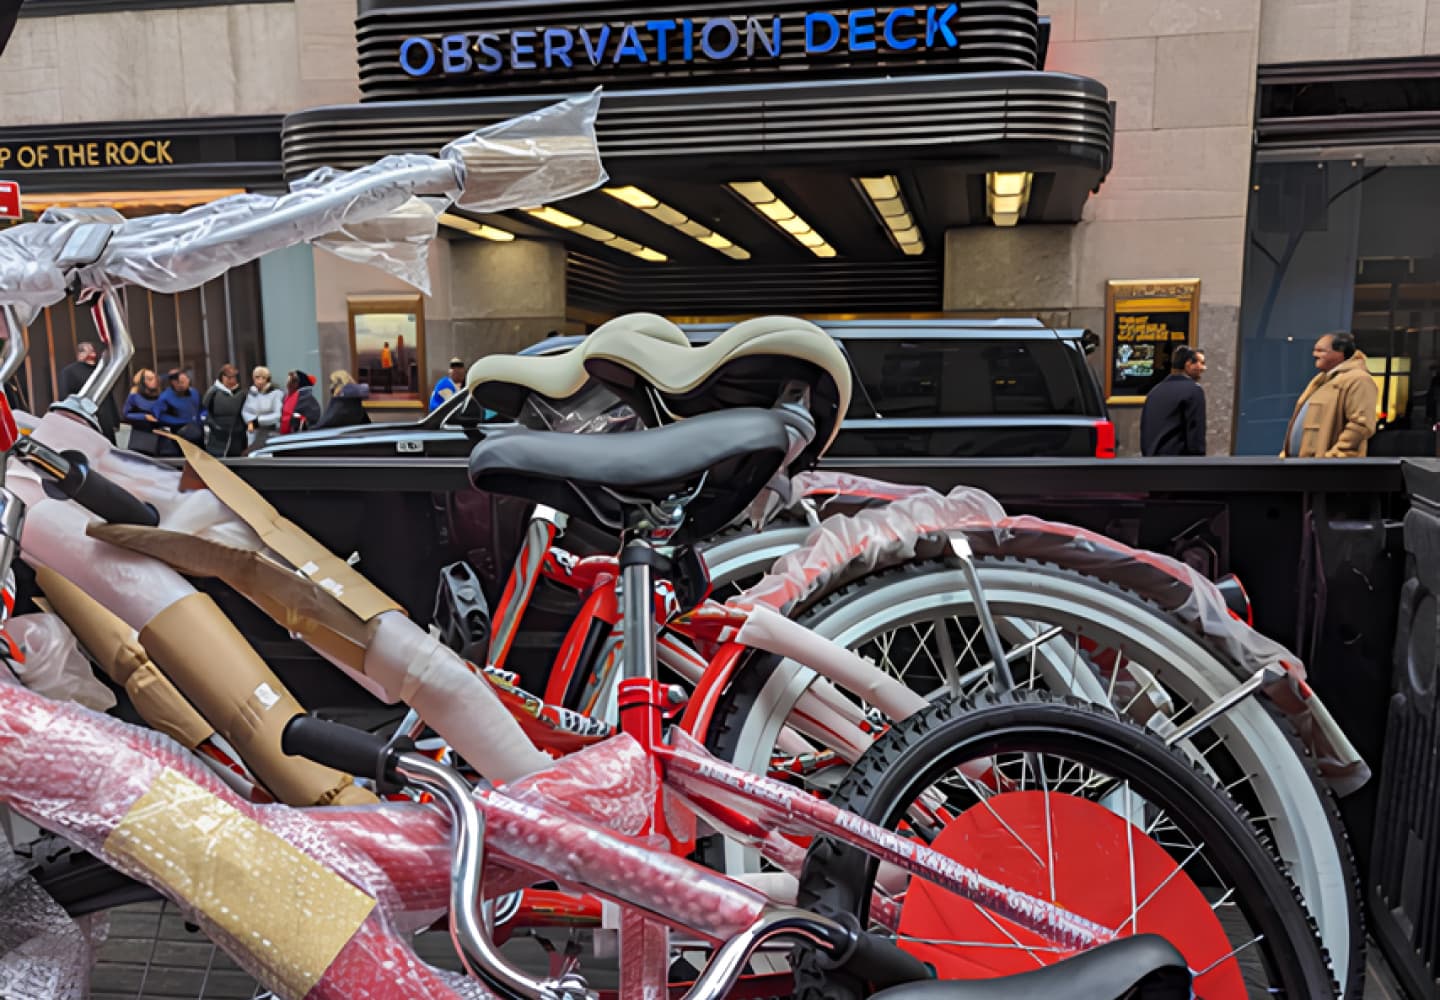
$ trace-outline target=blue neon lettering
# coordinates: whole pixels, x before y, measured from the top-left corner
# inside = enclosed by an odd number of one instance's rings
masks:
[[[404,40],[400,47],[399,56],[401,65],[404,72],[413,77],[419,77],[429,74],[434,68],[436,60],[436,54],[433,46],[427,39],[419,37],[412,37]],[[417,65],[414,59],[414,54],[418,49],[423,55],[424,61]]]
[[[533,56],[535,52],[534,44],[536,37],[536,32],[532,30],[512,31],[510,36],[511,58],[511,67],[517,69],[534,69],[537,65],[533,59],[522,60],[520,56]]]
[[[708,20],[702,30],[701,39],[701,47],[706,56],[713,60],[724,60],[733,55],[739,46],[739,32],[733,22],[727,18],[719,18]],[[728,45],[723,50],[715,47],[712,42],[712,32],[719,27],[728,37]]]
[[[608,25],[603,25],[599,30],[598,40],[592,42],[588,28],[581,28],[580,32],[583,44],[592,66],[599,65],[608,41],[611,30]]]
[[[876,50],[875,31],[874,21],[877,11],[873,8],[851,10],[848,16],[849,46],[850,52],[863,52]]]
[[[485,73],[493,73],[499,71],[504,65],[504,58],[499,48],[499,36],[493,33],[487,32],[476,35],[476,49],[485,60],[476,63],[476,68]]]
[[[656,20],[647,22],[646,27],[655,35],[657,43],[657,62],[662,63],[668,62],[668,32],[676,27],[676,22],[672,19]]]
[[[779,57],[781,47],[781,16],[773,17],[772,34],[767,38],[763,24],[755,17],[748,17],[746,23],[746,56],[754,56],[756,49],[756,40],[758,36],[760,46],[772,57]]]
[[[827,53],[835,49],[839,41],[841,32],[839,22],[832,14],[825,12],[813,12],[807,14],[805,18],[805,48],[807,53],[814,54],[820,54]],[[828,40],[823,43],[817,42],[815,34],[816,25],[824,25],[830,32]]]
[[[632,24],[624,28],[620,42],[617,47],[614,57],[614,62],[618,64],[622,56],[632,55],[642,63],[648,62],[647,54],[642,46],[636,29]]]
[[[883,36],[887,47],[896,51],[904,51],[915,48],[918,43],[918,38],[902,39],[894,34],[895,22],[901,18],[914,19],[918,15],[914,7],[901,7],[893,10],[888,14],[884,22]]]
[[[544,64],[547,69],[553,67],[557,59],[563,61],[563,65],[568,68],[573,66],[573,62],[569,54],[573,45],[573,36],[569,30],[561,28],[549,28],[544,31]],[[563,46],[555,43],[563,41]]]
[[[451,34],[442,37],[441,42],[442,64],[443,72],[448,75],[468,72],[472,67],[472,62],[468,47],[468,37],[462,34]]]
[[[947,47],[954,48],[958,47],[958,41],[949,23],[951,19],[958,14],[957,6],[953,2],[941,10],[931,6],[926,9],[926,48],[935,48],[935,39],[937,34],[943,35]]]
[[[730,60],[739,54],[741,25],[737,17],[722,16],[703,19],[670,18],[577,28],[557,27],[406,38],[400,43],[398,55],[402,71],[414,78],[441,72],[448,76],[475,72],[494,73],[508,66],[518,70],[573,68],[582,60],[578,53],[582,48],[590,65],[620,64],[626,57],[640,63],[692,62],[701,57],[714,61]],[[959,49],[959,0],[943,4],[853,9],[842,15],[821,10],[804,13],[804,51],[811,55],[823,55],[843,48],[854,53],[874,52],[882,48],[901,53],[922,47]],[[744,57],[780,57],[784,42],[784,15],[746,16],[744,22]],[[920,38],[920,21],[923,16],[924,36]]]

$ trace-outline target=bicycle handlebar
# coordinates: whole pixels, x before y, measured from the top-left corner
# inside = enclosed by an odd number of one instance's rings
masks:
[[[401,784],[402,780],[396,770],[401,752],[414,746],[405,741],[394,744],[384,737],[346,725],[308,715],[297,715],[288,722],[282,732],[281,749],[286,755],[303,757],[344,773],[357,775],[373,779],[380,783]]]
[[[464,957],[474,958],[478,968],[470,971],[503,995],[534,1000],[558,996],[572,996],[585,987],[574,979],[545,981],[533,979],[503,958],[477,910],[483,865],[484,818],[475,802],[472,789],[453,769],[415,752],[407,740],[393,741],[346,725],[309,716],[295,716],[282,733],[282,749],[288,755],[301,756],[342,771],[427,790],[447,807],[455,823],[455,854],[452,861],[451,918],[453,935]],[[877,985],[885,986],[934,978],[930,968],[886,939],[802,909],[772,906],[765,908],[748,930],[719,947],[684,1000],[718,1000],[731,990],[753,952],[768,940],[783,936],[807,940],[820,947],[837,967],[843,967]]]
[[[21,460],[38,469],[52,481],[63,494],[109,523],[156,527],[159,523],[159,514],[153,506],[141,500],[91,467],[89,460],[82,452],[71,450],[56,453],[32,437],[21,438],[14,449]]]

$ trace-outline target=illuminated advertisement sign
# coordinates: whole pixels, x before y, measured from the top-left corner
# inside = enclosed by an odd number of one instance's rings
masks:
[[[530,70],[555,72],[578,67],[679,64],[780,58],[785,45],[801,45],[806,55],[907,53],[916,50],[959,50],[960,44],[956,26],[958,3],[939,5],[857,9],[838,14],[825,11],[765,16],[688,18],[676,17],[610,24],[452,33],[439,36],[409,36],[399,44],[399,65],[410,77],[479,75]]]

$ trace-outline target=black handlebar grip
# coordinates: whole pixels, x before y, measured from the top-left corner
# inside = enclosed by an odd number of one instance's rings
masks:
[[[934,973],[930,966],[900,948],[892,939],[865,932],[854,933],[852,949],[835,963],[846,971],[864,980],[877,990],[909,983],[934,979]]]
[[[396,751],[385,737],[342,724],[308,715],[297,715],[288,722],[282,733],[281,749],[286,755],[303,757],[345,773],[371,779],[387,784],[394,780],[392,754]]]
[[[61,454],[69,464],[69,469],[57,485],[64,494],[109,523],[154,527],[159,525],[159,515],[155,508],[139,499],[89,466],[87,457],[79,451],[69,450]]]

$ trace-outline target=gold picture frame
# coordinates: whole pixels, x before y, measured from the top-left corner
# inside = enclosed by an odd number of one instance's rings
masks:
[[[1150,389],[1170,374],[1170,355],[1175,347],[1183,345],[1198,346],[1200,278],[1143,280],[1111,280],[1107,282],[1105,332],[1105,391],[1107,404],[1142,405]]]
[[[347,297],[350,359],[350,373],[356,382],[370,386],[370,395],[365,406],[376,408],[426,408],[429,391],[426,363],[424,296],[416,295],[355,295]]]

